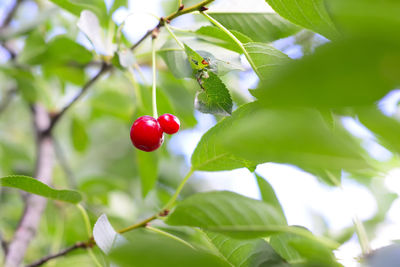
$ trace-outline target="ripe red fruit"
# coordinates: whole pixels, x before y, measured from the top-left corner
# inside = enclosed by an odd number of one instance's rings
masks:
[[[162,114],[158,119],[158,121],[163,131],[168,134],[172,134],[177,133],[180,127],[180,123],[179,119],[175,116],[171,114]]]
[[[137,119],[133,124],[131,128],[130,135],[131,140],[134,146],[139,149],[148,152],[155,150],[160,147],[163,142],[163,131],[160,125],[156,119],[150,116],[142,116]]]

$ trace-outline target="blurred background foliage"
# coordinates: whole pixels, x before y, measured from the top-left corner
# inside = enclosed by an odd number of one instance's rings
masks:
[[[376,103],[399,85],[399,60],[398,18],[399,4],[388,1],[371,1],[360,8],[360,1],[330,1],[326,10],[308,22],[296,8],[289,12],[281,9],[280,1],[267,1],[280,15],[265,12],[236,14],[228,12],[210,13],[212,17],[228,28],[242,43],[250,56],[238,56],[242,49],[222,31],[198,15],[186,21],[180,18],[171,27],[183,42],[209,61],[211,67],[226,85],[233,100],[233,115],[224,119],[220,112],[211,116],[218,124],[203,136],[191,158],[192,167],[201,171],[221,171],[245,167],[254,172],[257,165],[266,162],[287,163],[295,165],[316,176],[323,183],[334,187],[345,177],[365,186],[374,196],[378,207],[375,215],[364,222],[369,238],[373,239],[380,224],[385,221],[387,212],[398,196],[384,185],[383,178],[387,172],[399,166],[400,136],[399,108],[390,114],[384,114]],[[23,0],[20,4],[15,16],[8,27],[0,31],[0,176],[11,174],[35,175],[35,140],[30,109],[30,103],[41,103],[51,112],[55,112],[65,105],[96,72],[104,59],[111,58],[114,68],[92,87],[89,92],[68,111],[54,131],[56,161],[52,183],[54,187],[75,189],[83,193],[85,206],[94,224],[100,214],[106,213],[114,228],[118,229],[154,214],[168,202],[182,178],[191,167],[185,147],[191,145],[189,141],[180,141],[168,136],[159,150],[153,153],[146,153],[133,149],[128,134],[132,122],[139,116],[151,114],[151,65],[150,42],[146,41],[136,50],[133,60],[127,49],[136,39],[128,34],[132,30],[121,24],[121,8],[126,7],[135,12],[147,12],[135,9],[136,1],[119,0],[63,1]],[[182,78],[193,76],[185,54],[171,37],[163,28],[157,41],[157,102],[159,114],[173,113],[181,120],[181,131],[199,131],[205,115],[195,111],[195,101],[199,87],[195,80]],[[26,262],[30,262],[87,237],[79,211],[68,204],[49,201],[38,234],[27,253]],[[309,259],[316,266],[337,266],[330,251],[318,250],[312,242],[293,239],[295,251],[283,252],[288,237],[283,234],[270,239],[274,249],[287,260]],[[0,187],[0,238],[10,241],[23,210],[24,193],[16,194],[14,189]],[[79,16],[85,9],[93,12],[98,18],[106,39],[118,45],[120,54],[102,55],[95,41],[90,42],[77,27]],[[380,160],[366,150],[362,139],[346,130],[343,118],[354,118],[374,133],[374,140],[390,151],[388,160]],[[84,251],[76,251],[45,266],[92,266],[92,261]],[[320,221],[323,234],[343,244],[354,235],[354,227],[350,226],[337,233],[331,231],[317,213],[314,221]],[[185,187],[181,199],[200,191],[212,189],[205,181],[194,178]],[[167,15],[176,10],[179,1],[169,0],[161,3],[161,15]],[[154,245],[154,240],[137,234],[134,240],[141,240],[143,253]],[[196,239],[196,233],[166,227],[166,231]],[[274,191],[258,178],[262,198]],[[127,266],[122,247],[113,257],[123,266]],[[3,18],[13,4],[12,0],[0,3]],[[190,255],[200,262],[211,260],[209,255]],[[171,246],[170,240],[159,240],[166,247]],[[216,240],[224,236],[206,232]],[[265,248],[267,242],[249,245]],[[185,1],[186,7],[198,1]],[[103,257],[99,249],[95,248],[96,255]],[[152,255],[145,254],[148,265]],[[132,59],[133,67],[124,66]],[[328,257],[315,257],[320,253]]]

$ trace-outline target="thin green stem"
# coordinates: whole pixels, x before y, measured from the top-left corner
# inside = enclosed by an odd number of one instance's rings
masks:
[[[163,209],[164,210],[168,210],[173,207],[174,204],[179,195],[182,190],[184,186],[188,180],[192,175],[194,171],[192,168],[184,178],[178,187],[176,191],[169,201],[165,206]]]
[[[146,229],[148,229],[152,231],[160,234],[175,240],[193,249],[195,249],[191,244],[184,240],[176,236],[164,231],[160,229],[149,226],[146,226]]]
[[[79,204],[76,205],[76,206],[81,213],[81,214],[83,218],[88,235],[90,238],[91,241],[92,231],[89,218],[89,217],[84,207]],[[103,267],[94,254],[91,248],[92,247],[88,247],[88,252],[95,264],[99,267]]]
[[[155,38],[153,38],[152,41],[152,82],[152,100],[153,116],[156,120],[158,117],[157,109],[156,92],[156,55],[155,42]]]
[[[255,64],[247,51],[244,46],[242,42],[237,38],[227,29],[221,24],[213,18],[206,13],[204,12],[200,12],[202,15],[206,17],[209,21],[220,29],[228,35],[240,48],[241,49],[252,68],[256,73],[260,78],[261,76],[259,72]]]
[[[165,27],[170,34],[175,40],[179,46],[183,49],[184,49],[184,45],[183,44],[177,37],[173,32],[168,25],[169,24],[165,24]]]
[[[158,218],[158,215],[154,215],[140,222],[127,227],[117,231],[118,233],[122,234],[135,229],[146,226],[148,223]]]

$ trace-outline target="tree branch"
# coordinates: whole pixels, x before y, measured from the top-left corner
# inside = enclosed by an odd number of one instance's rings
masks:
[[[88,244],[83,242],[78,242],[73,245],[55,254],[50,255],[43,258],[39,260],[38,261],[28,265],[25,267],[36,267],[41,265],[49,261],[49,260],[63,256],[77,249],[82,248],[86,249],[88,246]]]
[[[8,247],[8,252],[5,258],[5,267],[18,267],[22,261],[28,246],[34,237],[39,225],[40,219],[46,205],[46,198],[31,194],[27,196],[24,212],[13,238]],[[53,152],[53,141],[51,135],[44,134],[50,123],[50,119],[46,110],[42,107],[40,105],[33,107],[34,125],[37,137],[37,158],[35,176],[38,180],[46,184],[51,182],[53,166]]]
[[[205,10],[205,6],[213,2],[215,0],[205,0],[201,2],[190,7],[181,9],[179,8],[178,10],[164,18],[161,18],[157,26],[155,27],[151,30],[147,31],[145,35],[134,44],[131,46],[131,50],[133,50],[137,47],[148,37],[154,32],[158,31],[162,26],[164,26],[165,22],[169,23],[174,19],[182,15],[196,11],[203,11]]]
[[[68,104],[52,117],[50,124],[46,132],[50,133],[56,124],[68,109],[70,109],[73,104],[78,101],[91,86],[105,73],[109,70],[111,69],[112,65],[107,64],[104,61],[98,73],[88,81],[86,83],[82,88],[80,91]]]
[[[78,242],[74,244],[74,245],[59,252],[55,254],[44,257],[36,262],[26,266],[27,267],[36,267],[41,265],[51,260],[65,255],[79,248],[87,248],[95,246],[96,244],[93,237],[91,237],[88,241],[84,242]],[[169,214],[169,210],[164,210],[159,213],[152,216],[137,223],[117,231],[120,234],[122,234],[139,228],[148,226],[148,224],[152,221],[157,219],[157,218],[166,216]]]
[[[7,15],[6,16],[4,20],[2,25],[0,26],[0,30],[5,28],[8,27],[8,26],[12,20],[19,6],[22,2],[24,0],[16,0],[14,4],[11,8]]]

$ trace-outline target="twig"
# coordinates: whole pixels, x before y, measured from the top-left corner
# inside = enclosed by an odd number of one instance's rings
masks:
[[[86,83],[82,88],[78,94],[63,108],[62,108],[60,112],[57,113],[52,117],[50,125],[46,131],[46,132],[50,133],[56,124],[59,120],[70,107],[82,97],[85,92],[105,73],[109,70],[111,69],[112,65],[106,64],[108,63],[103,62],[102,66],[97,74],[88,81]]]
[[[213,2],[215,0],[205,0],[203,1],[187,8],[183,8],[183,9],[179,8],[178,10],[164,18],[161,18],[157,26],[153,28],[153,29],[146,32],[147,33],[133,45],[131,46],[131,50],[133,50],[137,47],[148,37],[154,32],[158,31],[165,23],[166,22],[168,23],[174,19],[182,15],[196,11],[204,11],[205,6]]]
[[[9,12],[5,18],[2,25],[0,26],[0,30],[5,28],[9,25],[17,10],[20,4],[24,0],[16,0],[14,4],[11,8]]]
[[[84,249],[88,247],[88,244],[83,242],[78,242],[73,245],[55,254],[49,255],[41,259],[36,262],[30,264],[25,267],[36,267],[41,265],[52,259],[60,257],[65,255],[72,251],[73,251],[80,248],[84,248]]]
[[[13,238],[8,247],[8,252],[5,258],[5,267],[17,267],[22,261],[28,246],[32,239],[33,239],[38,228],[41,217],[46,205],[46,198],[31,194],[27,196],[24,212]],[[52,177],[53,163],[53,141],[51,135],[44,134],[44,130],[49,126],[50,120],[48,113],[42,106],[35,106],[33,109],[34,124],[37,136],[37,158],[35,176],[40,181],[46,184],[50,183]]]
[[[88,241],[84,242],[78,242],[74,244],[74,245],[59,252],[55,254],[44,257],[34,263],[30,264],[25,267],[34,267],[39,266],[51,260],[65,255],[79,248],[90,248],[96,245],[96,244],[93,237],[90,237]],[[163,214],[168,214],[168,212],[164,211],[156,215],[154,215],[138,223],[132,225],[128,227],[122,229],[118,231],[117,232],[121,234],[138,228],[145,227],[149,224],[148,223],[158,218],[159,217],[166,216]]]

